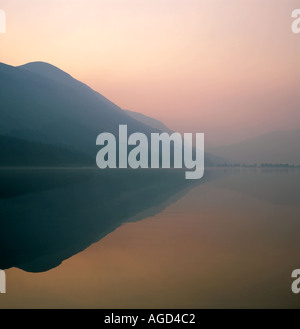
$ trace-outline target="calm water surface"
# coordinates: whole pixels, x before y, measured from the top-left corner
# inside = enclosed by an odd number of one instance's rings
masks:
[[[115,171],[105,175],[95,171],[80,170],[34,171],[29,170],[1,171],[0,210],[0,268],[5,269],[7,278],[7,295],[0,295],[0,308],[54,308],[229,308],[233,307],[258,308],[263,307],[273,308],[300,307],[300,295],[293,295],[291,291],[291,272],[300,266],[300,169],[207,169],[203,180],[199,183],[186,181],[182,172],[178,173],[174,171],[140,172]]]

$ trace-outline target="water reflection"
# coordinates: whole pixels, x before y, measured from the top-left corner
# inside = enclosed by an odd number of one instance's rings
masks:
[[[5,269],[15,267],[31,272],[42,272],[57,266],[64,260],[83,250],[93,243],[99,240],[125,222],[139,220],[159,212],[165,207],[178,199],[199,181],[186,181],[182,170],[137,170],[115,170],[109,171],[85,170],[3,170],[0,173],[0,206],[1,212],[0,251],[0,268]]]
[[[273,204],[282,205],[300,206],[300,183],[299,179],[300,175],[300,169],[297,168],[293,169],[278,168],[256,169],[251,169],[245,168],[243,169],[232,169],[228,171],[226,175],[223,175],[224,179],[218,181],[218,187],[228,188],[241,194],[248,195],[265,201]]]
[[[0,266],[15,266],[31,271],[46,271],[37,275],[14,268],[7,270],[9,292],[0,301],[0,308],[152,308],[299,308],[299,296],[291,293],[292,271],[300,266],[300,209],[299,194],[300,170],[230,168],[220,169],[214,170],[206,169],[205,181],[191,182],[182,179],[182,174],[171,171],[151,172],[108,172],[106,177],[98,176],[99,172],[88,171],[76,172],[69,171],[22,173],[1,174],[1,220],[4,228],[0,232]],[[45,270],[57,265],[69,257],[63,264],[49,271]]]

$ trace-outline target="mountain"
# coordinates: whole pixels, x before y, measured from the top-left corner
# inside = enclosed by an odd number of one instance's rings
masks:
[[[19,166],[38,163],[36,154],[44,147],[42,163],[46,163],[49,158],[49,165],[54,163],[50,159],[56,156],[60,159],[57,163],[61,165],[64,161],[69,165],[73,160],[75,165],[86,164],[92,160],[95,166],[95,157],[99,149],[96,145],[96,138],[102,132],[111,132],[118,138],[119,125],[124,124],[128,126],[128,133],[141,132],[149,136],[154,132],[171,131],[165,125],[154,119],[136,113],[125,111],[83,83],[75,79],[69,74],[50,64],[42,62],[34,62],[17,67],[0,63],[0,97],[1,101],[0,120],[0,136],[2,147],[6,142],[13,147],[13,152],[20,154],[20,161]],[[206,155],[206,165],[211,164],[214,158]],[[2,159],[7,155],[3,154],[0,166],[6,166],[7,162]],[[66,151],[66,157],[61,156],[62,149]],[[11,163],[16,164],[16,157]],[[20,146],[23,140],[24,148]],[[19,144],[21,150],[17,149]],[[11,138],[6,140],[2,138]]]
[[[128,115],[134,119],[147,125],[155,129],[157,129],[161,131],[166,132],[170,134],[174,132],[168,128],[165,124],[158,120],[140,113],[132,111],[126,110],[124,110]]]
[[[0,135],[12,137],[69,148],[94,156],[97,149],[95,143],[97,135],[102,132],[111,132],[117,135],[119,124],[127,124],[129,132],[139,131],[149,134],[153,129],[133,119],[118,107],[91,89],[60,70],[46,63],[32,63],[21,67],[16,67],[0,64],[0,97],[1,101],[0,122]]]
[[[72,167],[77,166],[91,166],[95,163],[93,157],[87,155],[76,151],[74,151],[57,146],[24,140],[17,138],[4,136],[0,136],[0,155],[1,153],[0,163],[2,167],[19,167],[21,163],[22,167],[55,167],[68,166]]]
[[[124,110],[128,115],[137,120],[155,129],[159,129],[161,131],[171,134],[175,132],[168,128],[165,124],[158,120],[140,113],[127,110]],[[224,158],[219,157],[211,153],[207,152],[205,152],[205,162],[206,166],[211,166],[224,164],[225,161]]]
[[[227,159],[229,163],[235,162],[249,164],[260,164],[265,163],[299,165],[300,163],[300,130],[290,130],[286,131],[276,131],[232,145],[213,149],[210,150],[210,152],[220,157]]]

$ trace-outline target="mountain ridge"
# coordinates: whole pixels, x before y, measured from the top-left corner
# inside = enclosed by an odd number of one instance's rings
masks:
[[[163,132],[157,128],[138,120],[127,113],[118,106],[107,99],[102,95],[85,84],[75,79],[69,74],[50,64],[43,62],[32,62],[16,67],[0,63],[0,97],[1,101],[0,122],[0,136],[8,137],[31,142],[56,146],[94,158],[100,148],[96,146],[96,138],[102,132],[109,132],[118,137],[119,125],[124,124],[128,126],[128,133],[141,132],[149,137],[152,132]],[[211,164],[210,156],[205,156],[206,163]],[[152,118],[147,118],[157,123],[159,122]]]
[[[282,130],[274,131],[237,143],[227,146],[210,149],[210,152],[216,155],[226,159],[230,162],[235,162],[249,164],[260,164],[265,163],[299,165],[300,163],[300,129],[294,129],[292,130]]]

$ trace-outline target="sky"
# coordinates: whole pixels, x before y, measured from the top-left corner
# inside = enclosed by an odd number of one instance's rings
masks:
[[[183,132],[205,132],[209,146],[228,144],[275,130],[300,129],[300,34],[291,33],[292,11],[300,6],[300,0],[106,0],[0,0],[0,8],[6,12],[7,34],[0,34],[0,62],[15,66],[34,61],[44,61],[59,67],[90,86],[122,108],[143,113],[161,120],[172,129]]]

